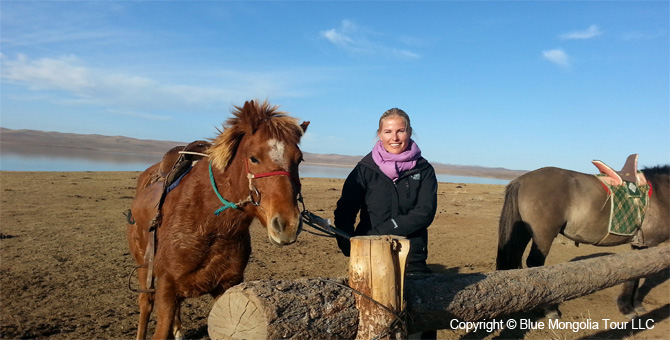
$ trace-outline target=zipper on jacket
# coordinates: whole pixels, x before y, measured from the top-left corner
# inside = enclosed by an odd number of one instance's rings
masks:
[[[405,182],[406,194],[406,198],[410,199],[410,189],[409,180],[406,180]]]

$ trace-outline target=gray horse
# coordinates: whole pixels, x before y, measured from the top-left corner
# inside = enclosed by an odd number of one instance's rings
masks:
[[[499,239],[496,266],[498,270],[517,269],[522,267],[522,257],[528,243],[532,238],[532,246],[525,264],[529,267],[543,266],[549,253],[553,240],[559,233],[576,242],[604,246],[611,246],[630,243],[633,249],[645,248],[655,246],[669,239],[670,233],[670,165],[642,169],[643,173],[652,190],[646,214],[637,237],[627,236],[608,234],[610,211],[608,204],[608,193],[600,179],[593,175],[552,167],[543,168],[529,172],[512,181],[506,188],[505,199],[499,223]],[[639,280],[625,282],[623,291],[617,300],[619,310],[625,315],[632,318],[645,311],[637,293]],[[548,306],[545,310],[548,317],[560,318],[557,306]]]

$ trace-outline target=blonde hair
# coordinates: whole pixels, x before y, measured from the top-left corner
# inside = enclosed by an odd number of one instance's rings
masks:
[[[412,136],[412,128],[410,123],[410,119],[406,112],[398,108],[392,108],[383,113],[379,120],[379,127],[377,131],[377,135],[381,132],[383,121],[388,118],[394,117],[398,117],[403,119],[405,123],[406,130],[410,137]]]

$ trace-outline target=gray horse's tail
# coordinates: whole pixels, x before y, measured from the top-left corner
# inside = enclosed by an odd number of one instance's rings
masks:
[[[519,193],[520,183],[518,180],[514,180],[506,187],[505,198],[499,222],[499,234],[498,249],[496,261],[496,270],[516,269],[521,268],[521,262],[524,250],[530,238],[530,234],[527,229],[523,221],[519,212]]]

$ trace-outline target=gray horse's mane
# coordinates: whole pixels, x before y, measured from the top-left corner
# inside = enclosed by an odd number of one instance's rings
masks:
[[[658,165],[651,167],[646,167],[642,169],[642,171],[646,176],[663,175],[661,174],[670,175],[670,165],[665,164],[667,165]]]

